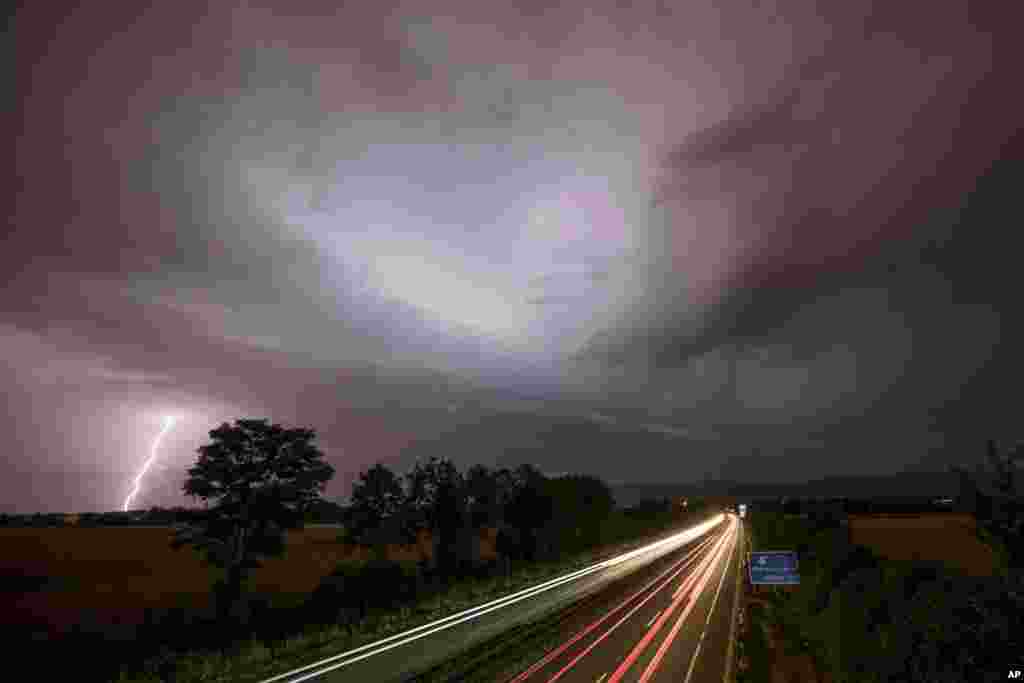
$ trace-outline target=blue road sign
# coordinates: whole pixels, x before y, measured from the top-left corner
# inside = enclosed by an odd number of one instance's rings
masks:
[[[792,551],[771,551],[769,552],[751,552],[749,562],[750,580],[753,585],[786,585],[799,583],[798,560],[797,553]]]

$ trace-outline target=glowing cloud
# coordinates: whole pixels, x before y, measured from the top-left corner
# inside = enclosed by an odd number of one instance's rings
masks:
[[[128,511],[131,502],[138,493],[140,489],[142,480],[155,461],[159,451],[160,444],[166,434],[168,433],[175,423],[177,418],[173,416],[166,416],[162,428],[155,438],[149,455],[135,479],[133,489],[124,502],[123,507],[123,511]]]

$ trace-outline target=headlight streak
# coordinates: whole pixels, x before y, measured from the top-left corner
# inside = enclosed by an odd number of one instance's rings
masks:
[[[651,662],[656,666],[693,608],[707,581],[707,576],[722,554],[729,534],[727,532],[711,553],[685,583],[687,588],[679,592],[671,605],[666,609],[624,660],[619,665],[608,679],[608,683],[615,683],[621,680],[650,644],[658,632],[683,602],[687,601],[686,606]],[[649,665],[643,674],[645,682],[653,673],[653,668]]]
[[[294,683],[306,681],[469,621],[499,609],[506,607],[601,570],[616,566],[643,554],[674,548],[702,535],[722,521],[725,515],[719,515],[706,522],[667,538],[537,585],[510,595],[383,639],[264,680],[262,683],[273,683],[284,680]]]
[[[710,624],[729,569],[736,552],[738,544],[738,526],[737,529],[737,536],[733,543],[729,557],[723,569],[721,578],[706,619],[701,635],[691,659],[690,663],[684,683],[688,683],[691,679],[693,672]]]
[[[123,511],[127,512],[132,501],[139,492],[143,478],[155,461],[158,454],[160,444],[165,435],[173,426],[177,419],[173,416],[168,416],[164,418],[164,425],[154,440],[152,445],[150,454],[135,479],[133,489],[126,498],[123,505]]]
[[[547,654],[513,679],[510,683],[520,683],[528,678],[559,656],[574,644],[583,638],[669,574],[672,575],[634,608],[619,622],[610,629],[613,630],[623,621],[631,615],[670,582],[690,564],[691,559],[697,557],[707,545],[711,544],[714,539],[707,539],[696,548],[667,569],[637,592],[595,621],[557,648]]]
[[[569,671],[586,656],[653,598],[673,580],[693,563],[689,560],[696,558],[713,539],[710,539],[672,568],[675,569],[671,576],[598,637],[597,639],[578,654],[550,678],[546,683],[554,683]],[[706,564],[707,560],[705,557],[698,565],[696,573],[700,573],[700,568]],[[596,626],[605,620],[610,613],[603,618],[591,626]]]

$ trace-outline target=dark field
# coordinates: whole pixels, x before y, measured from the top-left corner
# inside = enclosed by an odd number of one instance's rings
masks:
[[[5,550],[0,562],[0,584],[12,608],[4,611],[3,621],[7,624],[33,625],[57,633],[67,630],[85,616],[101,622],[130,624],[141,622],[145,608],[164,609],[176,607],[209,608],[212,571],[191,549],[172,550],[169,545],[173,531],[169,528],[100,527],[96,528],[57,527],[53,528],[0,528],[0,540]],[[312,527],[288,534],[286,555],[268,560],[255,572],[250,585],[252,592],[264,595],[277,605],[296,604],[309,595],[321,580],[341,563],[365,561],[370,551],[339,542],[339,529]],[[387,547],[388,558],[401,561],[415,561],[431,557],[430,535],[423,534],[416,545]],[[481,539],[482,559],[494,558],[493,537],[485,532]]]

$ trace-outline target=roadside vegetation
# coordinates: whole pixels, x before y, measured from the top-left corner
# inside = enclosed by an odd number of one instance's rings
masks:
[[[800,552],[800,587],[748,591],[746,621],[739,644],[742,663],[737,679],[742,683],[788,680],[787,676],[839,683],[921,682],[1005,679],[1010,669],[1019,668],[1024,647],[1024,573],[1012,548],[1024,547],[1017,518],[1020,508],[1011,477],[1007,486],[993,494],[981,493],[977,481],[969,478],[964,484],[978,497],[988,494],[1000,504],[984,503],[976,526],[948,523],[934,541],[940,544],[932,555],[947,555],[942,559],[892,559],[850,540],[858,538],[832,513],[806,515],[808,507],[787,510],[781,506],[752,510],[749,522],[754,550],[794,549]],[[996,543],[996,564],[981,572],[970,548],[978,538]],[[885,551],[891,538],[876,545]],[[906,536],[908,546],[921,540]],[[906,526],[906,522],[896,519],[893,524]]]
[[[630,539],[610,546],[603,545],[571,555],[515,564],[510,573],[504,575],[496,565],[476,575],[460,576],[446,583],[429,583],[429,575],[412,564],[376,560],[346,564],[326,579],[308,601],[290,611],[293,627],[287,626],[288,611],[277,610],[267,616],[277,622],[277,633],[261,629],[259,618],[249,622],[254,633],[224,649],[168,650],[163,656],[150,659],[139,669],[121,674],[121,683],[172,680],[184,682],[217,680],[257,681],[328,656],[419,626],[586,566],[615,553],[624,552],[661,531],[667,531],[681,524],[678,515],[635,517],[621,510],[612,525],[622,531],[607,538]]]
[[[343,507],[323,500],[319,494],[333,473],[314,445],[315,433],[307,429],[288,429],[259,420],[241,420],[214,430],[184,484],[184,491],[203,502],[202,508],[108,514],[113,527],[174,525],[174,529],[102,529],[103,516],[33,516],[30,527],[64,526],[37,533],[89,536],[97,543],[99,534],[133,534],[146,543],[122,542],[109,558],[58,547],[54,537],[22,555],[35,556],[42,575],[62,556],[68,569],[78,567],[82,591],[109,584],[111,603],[143,600],[144,585],[189,576],[194,589],[206,579],[208,600],[168,606],[152,595],[141,624],[109,623],[84,610],[74,627],[56,642],[46,635],[33,644],[14,628],[8,636],[26,655],[46,653],[52,662],[57,644],[62,657],[81,662],[75,680],[164,681],[255,681],[462,610],[594,562],[710,513],[699,501],[648,501],[628,509],[617,509],[607,484],[596,478],[577,474],[548,478],[530,465],[497,470],[478,465],[461,472],[449,459],[430,458],[400,475],[379,464],[365,470],[353,487],[351,505]],[[127,591],[116,570],[138,552],[133,573],[146,580]],[[23,544],[38,541],[31,528],[3,530]],[[274,593],[266,590],[270,579],[293,585],[292,593]],[[15,584],[13,576],[6,589],[17,592],[41,587]],[[302,528],[314,522],[337,524],[337,528]]]

